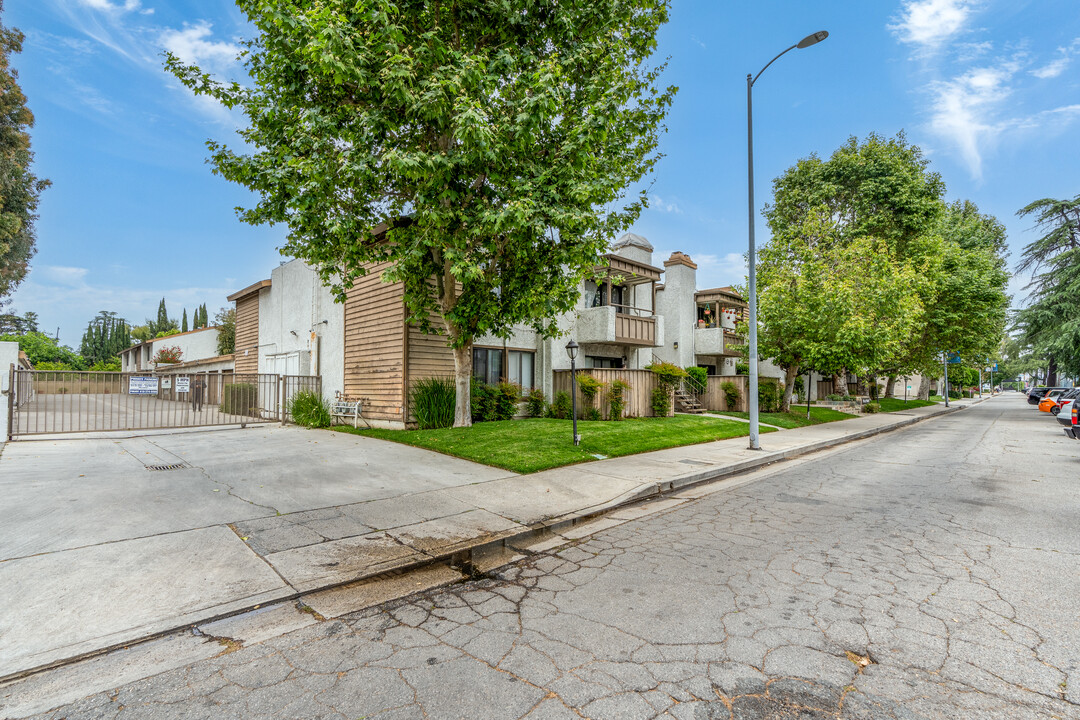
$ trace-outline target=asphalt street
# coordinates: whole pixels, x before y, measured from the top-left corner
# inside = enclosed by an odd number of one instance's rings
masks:
[[[536,554],[491,574],[243,647],[227,647],[216,657],[95,695],[36,717],[97,718],[748,718],[1080,718],[1080,444],[1065,437],[1056,422],[1012,393],[935,420],[757,472],[751,482],[733,481],[690,491],[695,501],[594,534],[573,545]]]

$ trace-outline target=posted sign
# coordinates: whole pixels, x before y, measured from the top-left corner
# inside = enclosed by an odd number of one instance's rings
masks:
[[[176,377],[176,393],[185,393],[189,392],[190,378],[186,376],[181,377]]]
[[[154,377],[131,377],[129,380],[129,394],[136,395],[156,395],[158,391],[158,378]]]

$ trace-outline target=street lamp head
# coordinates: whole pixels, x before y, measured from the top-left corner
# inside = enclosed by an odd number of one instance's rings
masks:
[[[568,355],[571,361],[575,360],[576,358],[579,346],[572,338],[565,347]]]
[[[812,34],[805,37],[797,44],[797,48],[802,49],[818,43],[824,40],[829,36],[828,32],[823,30]]]

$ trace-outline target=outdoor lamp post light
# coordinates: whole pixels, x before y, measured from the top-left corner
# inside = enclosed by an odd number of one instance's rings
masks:
[[[572,408],[573,430],[573,444],[577,447],[580,443],[580,437],[577,431],[576,392],[576,358],[579,346],[572,338],[565,347],[571,363],[571,388]]]
[[[753,85],[764,71],[781,56],[794,49],[801,49],[817,44],[828,37],[828,31],[819,31],[804,38],[798,43],[787,48],[772,59],[754,76],[747,74],[748,146],[748,184],[749,240],[749,340],[748,357],[750,370],[749,381],[749,449],[760,449],[759,436],[757,329],[756,265],[755,235],[754,231],[755,217],[754,183],[753,168],[752,93]]]

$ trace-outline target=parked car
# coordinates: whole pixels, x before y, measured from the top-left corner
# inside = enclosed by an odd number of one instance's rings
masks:
[[[1067,415],[1069,423],[1064,430],[1066,435],[1073,439],[1080,440],[1080,416],[1078,416],[1078,406],[1080,403],[1073,402]],[[1062,421],[1062,416],[1059,414],[1058,421]]]
[[[1066,390],[1068,388],[1040,386],[1040,387],[1031,387],[1028,392],[1028,403],[1034,405],[1038,405],[1045,395],[1055,390],[1062,391]]]
[[[1054,415],[1058,415],[1061,410],[1062,403],[1068,400],[1076,398],[1077,394],[1077,389],[1069,389],[1061,391],[1054,390],[1047,394],[1040,402],[1039,407],[1040,411],[1048,412]]]

